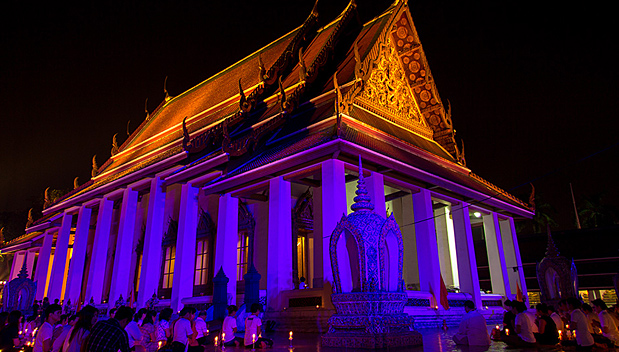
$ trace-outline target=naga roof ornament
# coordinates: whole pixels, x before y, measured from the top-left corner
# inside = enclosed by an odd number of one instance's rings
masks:
[[[75,177],[74,180],[73,184],[74,186],[73,190],[74,188],[74,190],[78,188],[79,186],[78,181],[79,177]]]
[[[118,153],[119,151],[119,147],[117,141],[117,135],[119,134],[115,134],[113,137],[112,144],[111,155],[112,157]]]
[[[164,80],[164,95],[165,93],[164,101],[167,102],[173,98],[174,97],[170,96],[167,90],[167,82],[168,76],[166,76]]]
[[[95,154],[92,159],[92,166],[91,175],[92,177],[96,177],[98,174],[98,167],[96,159],[96,154]]]

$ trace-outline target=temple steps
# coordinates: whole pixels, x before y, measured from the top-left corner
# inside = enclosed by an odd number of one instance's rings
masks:
[[[277,331],[288,331],[314,333],[325,333],[328,329],[328,321],[331,315],[336,312],[333,310],[323,309],[317,310],[314,309],[310,310],[291,311],[275,312],[267,312],[265,315],[264,320],[271,320],[277,322],[274,328]]]

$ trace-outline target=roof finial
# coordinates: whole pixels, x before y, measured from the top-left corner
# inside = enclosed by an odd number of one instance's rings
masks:
[[[4,244],[5,240],[4,239],[4,227],[3,227],[1,228],[0,229],[0,245]]]
[[[167,82],[168,76],[166,76],[164,80],[164,90],[165,96],[164,100],[165,102],[169,101],[172,97],[169,94],[167,90]]]
[[[548,241],[546,250],[545,255],[551,257],[557,257],[559,256],[559,252],[552,238],[551,233],[550,226],[548,223],[547,225]]]
[[[33,208],[30,208],[27,219],[26,228],[27,228],[33,224],[34,223],[33,212]]]
[[[146,98],[145,103],[145,110],[146,116],[145,120],[149,120],[150,116],[149,112],[147,108],[147,104],[148,98]]]
[[[92,159],[92,166],[91,175],[92,177],[96,177],[98,173],[98,166],[96,160],[96,154],[95,154]]]
[[[264,82],[266,74],[266,70],[263,62],[261,56],[260,52],[258,55],[259,79],[259,82]]]
[[[373,204],[366,188],[363,173],[362,163],[361,156],[359,156],[359,164],[358,168],[359,176],[357,184],[356,197],[353,198],[354,202],[350,208],[354,211],[371,211],[375,208]]]
[[[52,202],[52,200],[49,194],[50,187],[47,187],[44,192],[44,203],[43,208],[47,208]]]
[[[74,189],[76,189],[80,186],[79,185],[78,181],[79,177],[75,177],[74,180]]]
[[[127,123],[126,132],[127,136],[131,136],[130,135],[129,129],[130,121],[129,119]]]
[[[305,82],[307,75],[307,70],[304,62],[303,55],[303,48],[299,48],[299,67],[300,65],[299,74],[299,81],[301,82]]]
[[[534,211],[536,206],[535,203],[535,188],[533,184],[531,182],[530,184],[532,188],[531,193],[529,197],[529,205]]]
[[[117,135],[119,134],[115,134],[113,137],[111,153],[111,156],[113,156],[118,153],[119,149],[119,147],[117,141]]]

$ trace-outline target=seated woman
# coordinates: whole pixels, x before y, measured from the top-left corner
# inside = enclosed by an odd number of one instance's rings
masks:
[[[538,331],[540,332],[534,334],[535,337],[538,343],[542,345],[556,345],[559,341],[558,331],[554,321],[548,314],[548,308],[546,304],[542,303],[536,305],[536,309],[538,318]]]
[[[524,347],[536,347],[536,339],[533,332],[533,328],[534,322],[530,319],[526,313],[527,307],[523,302],[515,301],[513,302],[512,312],[516,314],[515,325],[515,333],[510,332],[510,333],[503,337],[503,341],[508,345]]]

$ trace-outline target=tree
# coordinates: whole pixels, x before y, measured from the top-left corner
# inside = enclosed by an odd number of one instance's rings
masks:
[[[618,223],[617,222],[617,209],[613,206],[603,203],[603,193],[598,193],[588,196],[586,196],[584,200],[578,207],[578,213],[581,223],[584,228],[595,228],[601,226],[606,226]]]

